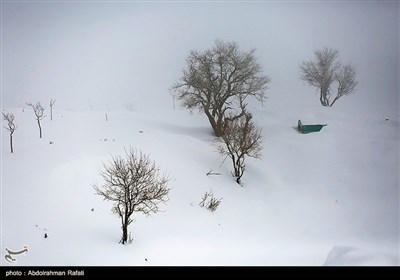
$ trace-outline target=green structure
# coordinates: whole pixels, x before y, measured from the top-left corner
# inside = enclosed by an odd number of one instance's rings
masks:
[[[304,133],[319,132],[322,128],[322,127],[326,126],[326,124],[322,125],[321,124],[309,125],[304,125],[300,122],[302,121],[300,119],[298,122],[298,131],[302,133]]]

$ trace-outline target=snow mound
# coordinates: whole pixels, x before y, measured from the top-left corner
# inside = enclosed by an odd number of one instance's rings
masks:
[[[391,266],[396,265],[396,259],[386,254],[375,251],[367,250],[354,247],[346,246],[334,246],[328,255],[325,261],[324,265],[327,266]]]

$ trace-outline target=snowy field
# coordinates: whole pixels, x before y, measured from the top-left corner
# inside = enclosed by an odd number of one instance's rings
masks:
[[[316,96],[310,95],[309,102],[283,104],[273,99],[253,109],[255,120],[263,129],[264,145],[262,161],[247,158],[247,167],[241,188],[231,175],[231,163],[220,158],[212,144],[213,137],[206,117],[181,110],[137,111],[120,110],[96,111],[55,110],[52,122],[49,115],[43,121],[43,138],[39,140],[39,132],[31,108],[6,108],[2,110],[14,113],[18,127],[14,135],[14,153],[10,154],[7,131],[3,128],[1,149],[2,155],[1,180],[2,253],[7,249],[17,251],[27,244],[29,253],[17,256],[17,265],[120,265],[124,266],[167,265],[399,265],[399,117],[396,105],[394,110],[369,111],[355,102],[360,95],[342,101],[336,108],[325,108],[319,105]],[[127,245],[118,244],[121,234],[119,217],[111,213],[111,203],[94,194],[92,184],[101,182],[99,171],[112,155],[123,155],[124,148],[136,148],[148,154],[162,170],[171,174],[169,202],[161,207],[165,211],[146,218],[143,214],[134,214],[134,222],[129,226],[134,243]],[[218,209],[213,213],[198,205],[204,193],[210,190],[222,201]],[[318,133],[300,134],[294,129],[299,118],[304,123],[329,124]],[[206,176],[210,169],[222,175]],[[2,256],[1,265],[9,265]]]
[[[3,112],[13,113],[18,127],[14,134],[14,153],[10,153],[8,130],[1,127],[0,235],[1,265],[32,266],[204,266],[247,266],[400,265],[399,195],[400,145],[399,33],[400,5],[397,1],[210,1],[75,1],[0,1],[0,105]],[[174,111],[170,88],[180,79],[190,50],[204,51],[212,46],[216,39],[237,42],[244,53],[256,48],[255,57],[265,75],[271,78],[263,107],[250,101],[248,107],[263,135],[263,160],[247,159],[241,188],[231,175],[231,162],[220,157],[216,150],[209,122],[204,115],[178,109],[178,100]],[[95,195],[94,184],[102,184],[100,170],[113,156],[122,155],[130,147],[148,154],[160,169],[171,174],[169,201],[160,207],[164,210],[149,217],[135,213],[130,228],[133,244],[120,245],[121,220],[111,212],[112,204]],[[313,51],[325,47],[339,50],[341,63],[355,65],[358,86],[353,93],[340,99],[332,108],[322,107],[315,89],[300,80],[301,62],[313,59]],[[46,107],[42,139],[32,110],[25,102],[40,103]],[[214,213],[199,206],[202,196],[210,190],[222,201]],[[328,124],[318,133],[300,134],[296,129],[299,118],[305,124]],[[16,263],[11,265],[5,258],[6,250],[19,251],[28,246],[28,253],[15,255]],[[50,99],[57,99],[51,121],[49,103]],[[211,170],[221,175],[205,175]],[[338,87],[332,86],[332,95]]]

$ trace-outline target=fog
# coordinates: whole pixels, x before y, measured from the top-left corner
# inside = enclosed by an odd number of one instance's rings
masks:
[[[2,107],[24,106],[27,101],[48,103],[51,98],[56,98],[58,108],[71,109],[123,109],[127,106],[139,110],[172,108],[172,100],[169,89],[180,76],[187,56],[192,49],[203,50],[212,46],[216,39],[236,41],[244,52],[256,47],[256,54],[265,72],[273,80],[267,93],[271,102],[297,102],[309,97],[318,104],[319,100],[314,95],[315,90],[299,80],[299,66],[302,60],[312,59],[315,48],[326,46],[339,49],[342,62],[353,63],[357,68],[359,85],[355,94],[344,98],[337,104],[349,102],[371,109],[388,107],[398,109],[399,99],[399,1],[362,2],[358,1],[340,2],[153,2],[51,2],[1,2]]]

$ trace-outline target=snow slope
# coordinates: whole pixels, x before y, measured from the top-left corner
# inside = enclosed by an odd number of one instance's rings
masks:
[[[324,108],[315,103],[307,103],[283,109],[272,100],[255,109],[254,115],[258,124],[263,127],[264,149],[262,161],[247,158],[247,169],[243,179],[244,187],[238,186],[230,175],[231,169],[230,162],[219,157],[212,145],[212,137],[207,120],[204,116],[176,110],[138,112],[124,111],[59,111],[55,105],[54,121],[48,117],[43,120],[43,138],[39,139],[37,126],[30,108],[5,108],[4,111],[14,112],[18,128],[14,135],[14,154],[9,153],[7,130],[2,130],[1,224],[1,253],[7,248],[16,251],[26,244],[30,248],[27,255],[18,255],[16,265],[260,265],[399,265],[399,116],[396,110],[374,112],[343,106]],[[134,244],[122,245],[118,243],[121,233],[119,219],[111,213],[111,204],[94,195],[93,183],[102,183],[98,172],[111,155],[123,154],[128,147],[140,149],[151,157],[162,170],[167,170],[171,176],[169,202],[162,207],[164,212],[148,217],[138,214],[130,227]],[[222,201],[220,207],[213,213],[198,206],[203,194],[210,189]],[[320,133],[300,134],[294,129],[299,118],[304,123],[327,123]],[[206,176],[210,169],[223,175]],[[10,265],[2,256],[1,265]],[[105,112],[110,120],[105,122]]]

